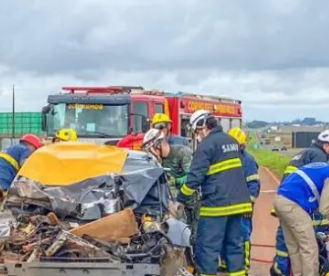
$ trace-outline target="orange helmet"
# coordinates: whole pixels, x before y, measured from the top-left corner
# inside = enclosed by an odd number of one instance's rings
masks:
[[[43,144],[40,139],[36,136],[32,134],[27,134],[23,136],[20,140],[20,142],[25,142],[33,146],[37,149],[43,146]]]

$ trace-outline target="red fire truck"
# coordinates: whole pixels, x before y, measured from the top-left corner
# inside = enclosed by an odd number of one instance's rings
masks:
[[[146,133],[150,126],[150,121],[155,113],[164,113],[170,116],[173,122],[173,134],[181,135],[192,139],[192,133],[189,127],[189,118],[193,112],[199,109],[205,109],[211,111],[219,120],[225,131],[234,126],[241,126],[242,122],[242,116],[241,101],[217,96],[207,96],[180,92],[176,93],[170,93],[153,90],[146,90],[142,87],[122,86],[109,86],[107,87],[63,87],[63,92],[58,94],[48,96],[48,105],[43,108],[42,113],[42,127],[48,137],[53,137],[58,129],[65,128],[74,128],[77,132],[79,140],[89,141],[91,140],[96,143],[102,143],[106,142],[115,145],[120,140],[130,134]]]

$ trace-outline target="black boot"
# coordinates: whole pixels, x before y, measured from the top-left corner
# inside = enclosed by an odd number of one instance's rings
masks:
[[[283,276],[281,275],[276,273],[274,269],[273,264],[270,269],[270,275],[273,276]]]

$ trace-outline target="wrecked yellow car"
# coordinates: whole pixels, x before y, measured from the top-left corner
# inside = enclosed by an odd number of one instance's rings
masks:
[[[177,219],[173,205],[165,171],[152,156],[140,151],[131,151],[115,147],[81,143],[58,143],[43,147],[31,155],[14,180],[3,205],[4,212],[0,214],[0,244],[1,248],[0,263],[0,275],[25,276],[62,275],[63,272],[78,276],[87,274],[107,276],[116,275],[136,276],[157,275],[171,276],[180,271],[185,271],[184,266],[193,265],[190,257],[190,230],[184,222]]]

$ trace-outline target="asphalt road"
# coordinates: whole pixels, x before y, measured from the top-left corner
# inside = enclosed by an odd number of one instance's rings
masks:
[[[253,218],[253,223],[252,244],[259,245],[266,245],[275,246],[275,237],[278,224],[278,219],[270,215],[270,211],[272,207],[272,204],[279,182],[274,175],[265,168],[260,168],[261,188],[261,193],[255,205],[254,217]],[[265,276],[270,275],[269,270],[271,265],[264,262],[272,261],[275,254],[275,248],[260,247],[252,246],[251,253],[251,258],[255,260],[251,262],[251,268],[250,275]]]

